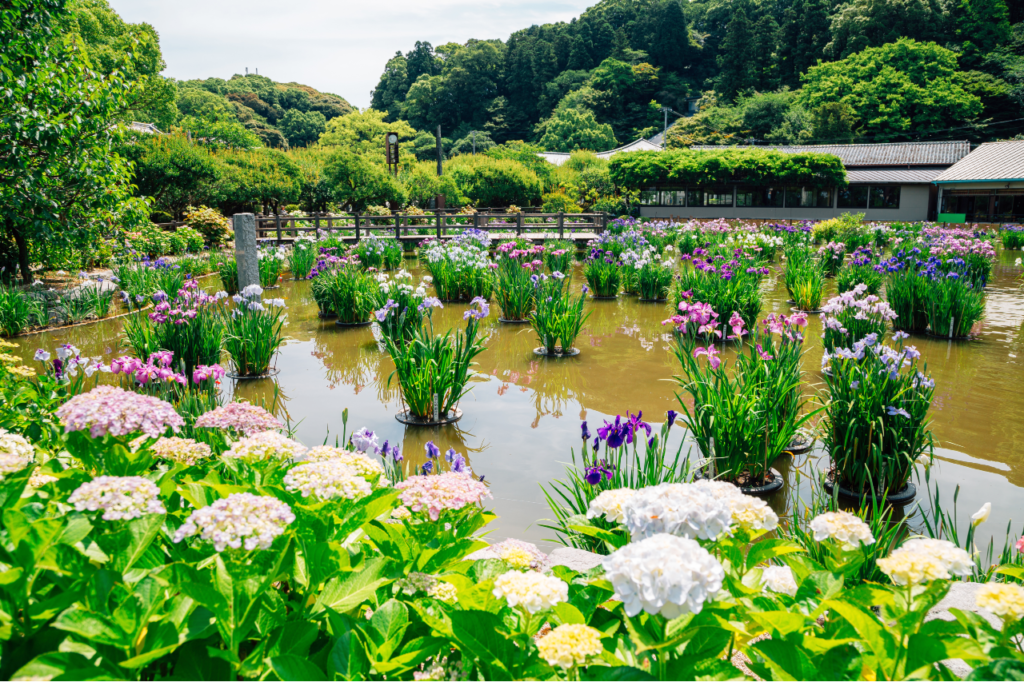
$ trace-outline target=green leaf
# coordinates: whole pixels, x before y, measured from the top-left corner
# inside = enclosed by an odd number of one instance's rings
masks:
[[[751,612],[750,617],[775,636],[783,638],[794,632],[801,631],[807,622],[807,618],[799,613],[793,613],[786,611],[768,611],[764,612]]]
[[[755,543],[751,546],[746,559],[746,563],[747,571],[762,563],[788,554],[805,552],[806,550],[795,542],[779,539],[763,539]]]
[[[338,612],[343,613],[356,607],[374,595],[377,589],[392,580],[384,575],[389,563],[388,559],[384,557],[374,557],[366,562],[364,569],[358,572],[348,573],[330,580],[325,586],[311,612],[318,613],[326,607]]]
[[[78,653],[62,652],[51,652],[36,657],[12,674],[12,679],[54,679],[77,680],[95,679],[105,674],[84,656]]]
[[[813,673],[814,669],[809,660],[805,651],[789,642],[781,640],[769,639],[759,641],[751,647],[765,660],[773,675],[773,679],[780,680],[801,680],[814,678]]]
[[[575,606],[565,602],[562,602],[555,605],[553,611],[562,624],[587,624],[583,615]]]
[[[107,618],[101,615],[76,606],[61,614],[54,623],[54,627],[66,631],[75,633],[90,642],[104,644],[124,649],[131,645],[129,635]]]
[[[339,676],[345,680],[364,680],[370,668],[370,663],[363,646],[355,632],[350,630],[335,638],[328,660],[328,673],[333,676]]]
[[[288,681],[294,680],[298,681],[309,680],[327,680],[326,676],[322,670],[306,659],[295,655],[285,654],[268,658],[268,663],[279,680]]]
[[[907,649],[906,671],[908,674],[940,661],[953,658],[958,658],[969,662],[986,660],[987,657],[979,644],[975,641],[958,636],[940,635],[933,633],[917,633],[909,637]]]
[[[369,627],[364,630],[367,640],[368,648],[371,652],[375,661],[387,661],[400,644],[405,632],[409,625],[408,608],[403,604],[391,598],[375,611],[369,622]]]
[[[454,611],[450,614],[453,635],[464,656],[478,660],[485,679],[497,680],[515,679],[511,671],[515,668],[514,661],[524,654],[500,633],[504,628],[500,617],[494,614],[478,611]]]
[[[621,682],[645,682],[658,679],[642,669],[630,666],[616,666],[612,667],[604,666],[591,666],[587,670],[583,678],[589,680],[612,682],[614,681]]]
[[[893,637],[871,613],[857,606],[838,600],[833,599],[821,604],[827,608],[833,609],[849,623],[875,655],[875,659],[886,674],[888,678],[892,679],[894,672],[892,667],[896,658],[896,643]]]

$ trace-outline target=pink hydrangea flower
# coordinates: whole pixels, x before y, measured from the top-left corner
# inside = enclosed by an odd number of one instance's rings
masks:
[[[446,510],[457,511],[471,504],[479,504],[484,498],[491,497],[491,493],[485,484],[469,475],[451,472],[434,475],[413,476],[399,483],[395,487],[402,491],[399,497],[404,505],[410,508],[413,512],[426,511],[432,520],[437,521],[441,513]]]
[[[169,426],[176,432],[184,423],[183,418],[176,412],[171,404],[157,398],[139,394],[112,386],[102,385],[86,393],[74,397],[57,409],[57,415],[67,432],[89,429],[91,437],[97,438],[105,435],[122,436],[140,431],[153,438],[161,437]]]
[[[283,424],[264,408],[245,402],[233,402],[205,413],[198,418],[195,425],[198,428],[235,429],[248,437],[264,431],[283,428]]]

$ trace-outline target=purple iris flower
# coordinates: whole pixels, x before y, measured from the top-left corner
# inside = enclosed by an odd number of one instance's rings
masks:
[[[423,465],[422,469],[423,475],[428,475],[432,472],[433,468],[433,461],[429,461]]]
[[[668,427],[672,427],[676,418],[678,414],[675,410],[668,410],[667,414],[668,418]]]
[[[606,480],[610,480],[612,476],[612,471],[603,466],[595,466],[587,467],[585,474],[585,479],[587,483],[593,486],[599,484],[603,476]]]
[[[591,435],[589,431],[587,422],[583,420],[581,430],[582,428],[582,439],[585,441],[589,440]]]
[[[426,454],[429,459],[437,459],[440,455],[440,451],[438,447],[432,441],[428,441],[425,447],[426,451]]]
[[[632,415],[627,411],[629,434],[626,441],[631,444],[634,433],[641,429],[645,430],[648,436],[650,436],[652,431],[651,427],[648,423],[641,421],[642,414],[642,410],[635,415]]]
[[[647,444],[648,448],[652,449],[656,446],[655,445],[656,440],[654,436],[650,437]]]
[[[907,411],[901,408],[896,408],[890,405],[887,409],[887,414],[890,416],[901,416],[909,419],[910,415]]]
[[[601,439],[605,440],[608,448],[617,448],[622,446],[627,441],[627,437],[631,442],[631,431],[628,425],[621,422],[621,416],[616,416],[615,423],[610,423],[606,420],[603,426],[598,429],[598,434]]]

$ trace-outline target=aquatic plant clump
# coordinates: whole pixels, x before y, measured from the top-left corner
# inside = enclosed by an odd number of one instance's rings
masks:
[[[536,308],[530,316],[531,324],[542,346],[548,355],[567,354],[574,350],[575,341],[590,313],[584,313],[585,293],[573,294],[570,289],[570,279],[558,271],[549,276],[545,275],[532,275]]]
[[[611,298],[617,296],[622,278],[621,263],[612,252],[596,248],[592,248],[584,261],[583,272],[588,285],[595,298]]]
[[[861,247],[853,252],[848,263],[842,267],[836,276],[837,292],[841,294],[851,290],[859,284],[867,286],[867,293],[873,295],[879,295],[885,279],[884,274],[885,270],[884,266],[878,263],[871,249],[866,247]]]
[[[873,334],[847,348],[836,348],[834,352],[825,352],[822,363],[829,400],[825,407],[825,433],[823,441],[831,459],[835,479],[838,484],[855,493],[884,496],[899,492],[905,488],[918,458],[931,451],[933,444],[928,419],[935,383],[927,376],[927,366],[919,366],[920,353],[915,347],[902,345],[906,334],[896,333],[896,348],[884,345]]]
[[[277,286],[282,268],[287,261],[288,257],[284,247],[263,247],[258,249],[258,272],[261,287],[266,288]]]
[[[489,238],[475,233],[480,231],[468,230],[451,240],[441,241],[432,238],[424,241],[420,248],[420,258],[431,275],[438,298],[443,301],[468,301],[474,298],[490,299],[493,292],[495,277],[493,271],[498,265],[490,261],[487,250]]]
[[[683,264],[678,274],[678,281],[674,294],[674,302],[677,306],[684,301],[693,299],[708,304],[727,320],[736,312],[748,327],[755,324],[762,307],[761,281],[769,272],[768,268],[746,257],[741,249],[729,252],[729,257],[720,253],[712,253],[704,249],[696,249],[691,257],[682,256]]]
[[[260,376],[267,373],[274,358],[283,342],[283,333],[285,300],[281,299],[261,299],[263,291],[259,286],[251,285],[233,297],[235,305],[228,315],[225,311],[224,334],[225,348],[238,375],[243,376]]]
[[[823,346],[830,351],[840,346],[850,346],[872,334],[879,339],[884,336],[890,323],[897,318],[895,311],[886,303],[873,294],[869,294],[867,285],[859,284],[851,290],[831,299],[822,309]]]
[[[402,245],[398,240],[391,237],[383,237],[371,234],[362,238],[351,251],[357,258],[362,267],[368,270],[372,269],[379,270],[395,270],[401,265],[403,255]]]
[[[953,259],[940,266],[930,258],[919,275],[926,280],[927,299],[924,306],[927,316],[929,330],[933,335],[960,338],[967,337],[974,326],[985,316],[985,293],[981,285],[971,279],[967,263],[960,259]]]

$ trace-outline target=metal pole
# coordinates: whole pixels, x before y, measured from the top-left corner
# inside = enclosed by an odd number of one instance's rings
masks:
[[[441,176],[443,171],[442,162],[443,156],[441,132],[441,126],[438,124],[436,135],[437,168],[437,175]]]

